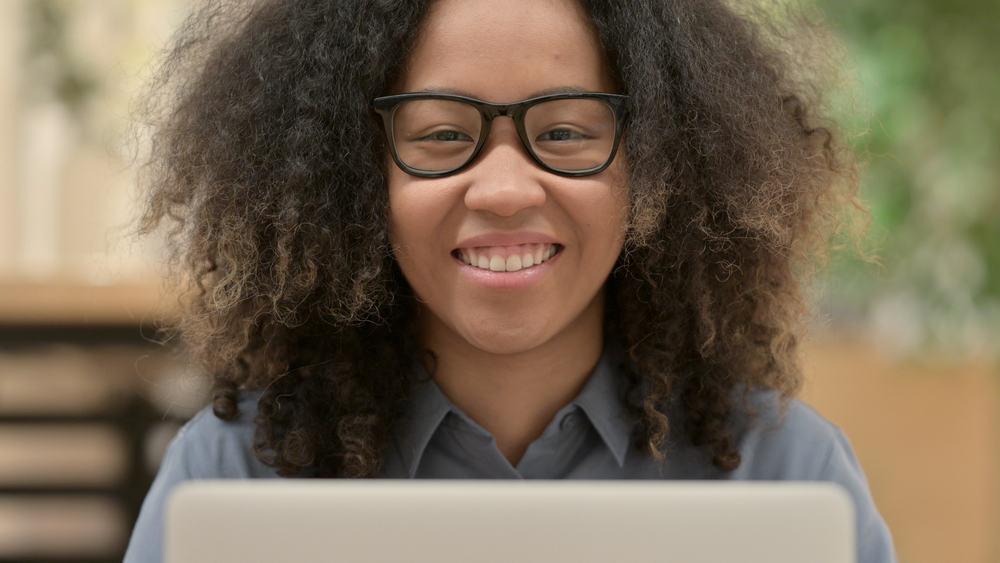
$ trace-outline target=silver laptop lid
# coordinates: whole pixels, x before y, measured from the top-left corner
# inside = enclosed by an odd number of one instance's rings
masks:
[[[828,483],[589,481],[529,481],[250,480],[244,481],[196,481],[180,485],[169,500],[165,546],[168,563],[324,562],[491,563],[529,562],[618,563],[674,562],[695,563],[850,563],[855,561],[854,514],[850,497],[839,486]]]

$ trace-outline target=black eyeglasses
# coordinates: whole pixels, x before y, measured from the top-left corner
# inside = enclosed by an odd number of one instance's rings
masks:
[[[543,169],[559,175],[575,177],[597,174],[610,166],[616,153],[624,123],[627,96],[607,93],[567,93],[542,96],[511,104],[496,104],[458,95],[430,93],[410,93],[374,98],[374,108],[382,117],[394,161],[404,172],[419,177],[436,178],[456,173],[471,165],[486,144],[494,117],[505,116],[512,118],[519,138],[529,156]]]

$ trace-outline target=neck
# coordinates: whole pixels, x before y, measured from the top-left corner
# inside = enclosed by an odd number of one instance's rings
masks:
[[[424,345],[436,355],[433,378],[443,393],[465,413],[493,435],[502,454],[515,466],[531,442],[538,438],[559,410],[575,398],[582,388],[599,360],[603,345],[603,294],[599,296],[575,321],[550,340],[534,348],[513,353],[496,354],[475,347],[453,332],[435,323],[424,323]]]

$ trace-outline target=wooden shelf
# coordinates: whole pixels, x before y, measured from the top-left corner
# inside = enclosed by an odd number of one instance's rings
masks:
[[[0,278],[0,324],[15,325],[120,325],[152,323],[172,319],[176,310],[176,299],[166,295],[159,279],[139,280],[102,285],[89,284],[79,280],[63,278],[38,280]]]

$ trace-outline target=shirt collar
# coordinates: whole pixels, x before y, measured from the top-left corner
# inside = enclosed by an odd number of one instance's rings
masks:
[[[395,426],[395,432],[401,458],[410,478],[414,477],[427,445],[442,421],[454,406],[438,387],[422,365],[418,362],[415,368],[421,377],[412,389],[406,412]]]
[[[606,348],[597,365],[581,391],[572,402],[582,409],[614,457],[619,467],[623,467],[629,446],[631,431],[635,421],[627,412],[622,402],[620,373],[616,365],[617,355]],[[395,428],[395,432],[401,458],[410,478],[414,477],[427,446],[436,431],[449,412],[463,414],[444,394],[419,362],[415,368],[422,377],[412,390],[407,410]]]
[[[622,377],[617,365],[618,355],[606,347],[605,351],[584,387],[573,402],[584,411],[592,424],[613,455],[619,467],[624,465],[630,442],[631,432],[635,422],[634,418],[629,415],[623,403]]]

